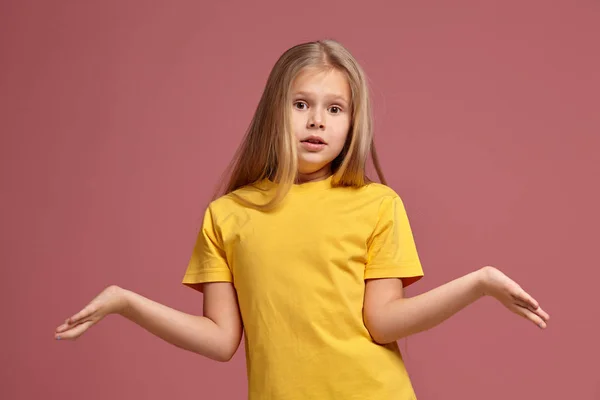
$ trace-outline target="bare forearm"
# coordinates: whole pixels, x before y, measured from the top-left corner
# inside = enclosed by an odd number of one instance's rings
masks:
[[[435,327],[484,295],[481,286],[481,271],[475,271],[415,297],[396,299],[383,306],[377,316],[377,341],[388,343],[413,334]]]
[[[160,338],[180,348],[197,353],[217,361],[227,361],[233,354],[237,347],[234,341],[228,339],[231,335],[226,332],[213,321],[206,317],[187,314],[161,304],[130,291],[124,290],[124,294],[127,304],[120,314]]]

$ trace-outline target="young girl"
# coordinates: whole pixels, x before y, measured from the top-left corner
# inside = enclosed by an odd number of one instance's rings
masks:
[[[56,339],[75,339],[108,314],[119,314],[174,345],[219,361],[229,361],[239,346],[244,328],[250,399],[290,400],[295,399],[412,399],[416,398],[396,342],[399,339],[436,326],[482,296],[491,295],[511,310],[544,329],[549,316],[527,292],[497,269],[487,266],[416,297],[404,298],[403,289],[424,276],[402,199],[385,184],[374,149],[370,103],[364,72],[349,52],[338,42],[327,40],[298,45],[286,51],[275,64],[246,136],[230,168],[230,177],[225,193],[209,204],[182,283],[203,292],[204,316],[188,315],[113,285],[104,290],[92,302],[56,329]],[[369,181],[364,170],[370,153],[382,184]]]

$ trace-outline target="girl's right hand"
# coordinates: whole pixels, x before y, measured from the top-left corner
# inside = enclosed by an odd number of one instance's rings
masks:
[[[60,340],[64,339],[73,340],[79,337],[93,325],[109,314],[122,313],[127,306],[125,294],[125,290],[117,286],[112,285],[105,289],[80,311],[66,320],[63,324],[56,328],[55,335],[55,339]]]

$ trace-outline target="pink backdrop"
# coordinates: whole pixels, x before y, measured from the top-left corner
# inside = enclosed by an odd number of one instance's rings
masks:
[[[543,332],[486,298],[436,329],[408,339],[406,359],[419,399],[600,399],[598,296],[598,261],[600,106],[600,3],[596,1],[422,2],[369,2],[355,7],[346,2],[205,2],[81,1],[1,1],[0,5],[1,261],[2,361],[0,365],[0,399],[194,399],[198,398],[243,399],[247,390],[243,347],[229,364],[219,364],[168,345],[120,317],[110,317],[76,342],[54,342],[53,329],[112,282],[189,313],[201,313],[201,296],[180,283],[206,203],[251,118],[270,68],[283,50],[298,42],[331,36],[343,42],[362,63],[371,80],[375,104],[377,144],[388,179],[405,200],[427,277],[408,292],[419,293],[486,264],[498,266],[535,295],[552,316],[550,327]]]

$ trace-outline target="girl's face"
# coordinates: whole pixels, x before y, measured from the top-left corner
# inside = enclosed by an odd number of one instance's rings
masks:
[[[331,162],[339,155],[343,148],[347,137],[351,122],[351,90],[344,73],[334,69],[326,71],[313,68],[306,68],[297,77],[293,83],[291,92],[292,98],[292,124],[298,148],[298,173],[299,181],[319,180],[331,174]]]

